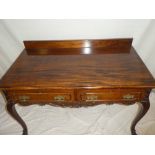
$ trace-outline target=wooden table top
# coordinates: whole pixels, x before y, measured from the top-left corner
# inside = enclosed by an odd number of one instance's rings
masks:
[[[36,88],[41,87],[46,88],[50,87],[55,88],[74,88],[78,87],[95,88],[136,88],[141,88],[145,87],[151,88],[155,87],[155,81],[154,79],[132,46],[128,51],[127,49],[118,47],[119,48],[104,48],[99,46],[95,47],[68,47],[56,48],[52,44],[52,47],[36,48],[30,47],[26,47],[18,58],[8,71],[3,77],[0,81],[0,88],[32,88],[32,87]],[[26,42],[25,45],[30,46],[29,42]],[[32,45],[36,46],[37,45],[31,44]],[[48,46],[50,45],[48,42]]]

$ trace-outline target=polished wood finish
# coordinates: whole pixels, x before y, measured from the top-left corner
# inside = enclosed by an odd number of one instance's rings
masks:
[[[136,124],[142,119],[149,109],[150,107],[150,103],[149,98],[150,90],[148,90],[145,95],[145,96],[141,102],[142,103],[138,102],[138,106],[139,106],[137,115],[133,121],[131,127],[131,131],[132,135],[137,135],[135,128]]]
[[[74,100],[74,95],[72,91],[70,90],[71,91],[66,90],[62,91],[63,90],[58,91],[60,90],[49,90],[49,89],[45,91],[36,91],[30,90],[26,92],[27,91],[16,91],[10,92],[9,90],[8,95],[13,102],[22,103],[42,103],[59,102],[73,102]]]
[[[17,59],[0,81],[0,88],[6,97],[8,102],[7,107],[8,111],[22,126],[25,134],[27,130],[26,126],[14,110],[14,105],[17,103],[24,106],[34,104],[39,104],[41,105],[48,104],[56,106],[69,107],[91,106],[99,104],[110,104],[114,103],[128,105],[137,102],[141,102],[142,107],[143,107],[135,119],[131,127],[131,133],[135,135],[135,126],[148,110],[149,106],[148,98],[150,90],[155,87],[155,81],[154,79],[134,49],[131,45],[133,39],[128,38],[124,39],[91,40],[41,41],[24,41],[25,48]]]
[[[125,103],[127,101],[132,102],[141,101],[141,99],[143,99],[145,92],[143,90],[137,89],[92,89],[94,90],[90,89],[81,89],[77,91],[80,92],[76,95],[78,96],[78,100],[83,101],[89,102],[89,101],[93,100],[93,95],[94,97],[94,101],[103,102],[101,101],[109,102],[107,101],[123,102]]]
[[[91,54],[97,54],[121,53],[126,53],[130,52],[132,41],[132,39],[111,39],[107,40],[74,40],[56,41],[24,41],[24,43],[26,50],[27,54],[32,55],[69,55],[67,54],[73,55],[82,54],[86,55]]]
[[[21,118],[18,113],[17,113],[15,108],[15,104],[10,102],[10,103],[7,104],[6,107],[7,110],[10,115],[22,126],[23,130],[23,135],[27,135],[28,133],[27,127],[25,123]]]
[[[60,89],[47,89],[43,90],[41,89],[17,90],[9,90],[7,91],[7,95],[10,100],[15,103],[19,103],[25,105],[31,104],[31,103],[35,104],[39,103],[42,104],[47,103],[47,104],[51,102],[59,105],[60,103],[64,103],[68,105],[72,105],[72,107],[77,107],[79,103],[79,102],[83,102],[87,103],[85,105],[89,102],[98,102],[98,104],[102,104],[108,102],[113,102],[128,103],[132,103],[140,101],[144,98],[146,92],[142,89],[111,89],[89,89],[83,88],[85,89],[74,89],[76,90],[70,89],[64,89],[66,90]],[[92,97],[96,97],[95,99]]]
[[[130,53],[105,54],[85,55],[43,55],[45,56],[39,55],[28,55],[25,50],[21,54],[17,60],[12,66],[9,70],[4,76],[0,82],[0,88],[9,88],[13,89],[22,88],[33,88],[37,87],[54,88],[79,88],[83,87],[88,88],[134,88],[149,88],[155,86],[154,80],[149,72],[146,67],[138,56],[133,48],[132,48]]]
[[[132,42],[132,38],[128,38],[126,39],[116,39],[94,40],[68,40],[46,41],[24,41],[25,48],[28,49],[47,49],[64,48],[70,49],[71,48],[104,48],[105,50],[108,49],[108,50],[111,49],[117,50],[118,49],[123,49],[129,51],[130,51],[131,46]]]
[[[7,100],[6,109],[11,116],[20,124],[23,129],[23,133],[21,134],[26,135],[28,134],[28,130],[26,125],[22,118],[20,117],[15,108],[15,106],[16,102],[13,102],[11,99],[8,95],[7,91],[3,90],[4,99]]]

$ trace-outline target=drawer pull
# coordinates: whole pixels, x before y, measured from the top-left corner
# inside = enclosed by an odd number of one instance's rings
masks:
[[[64,101],[65,99],[65,97],[63,96],[55,96],[54,99],[56,101]]]
[[[98,96],[94,95],[90,95],[92,96],[87,96],[87,100],[92,101],[94,101],[98,99]]]
[[[127,100],[134,99],[134,95],[126,94],[128,95],[124,95],[123,98],[123,99]]]
[[[31,98],[28,96],[19,96],[20,103],[21,102],[26,102]]]

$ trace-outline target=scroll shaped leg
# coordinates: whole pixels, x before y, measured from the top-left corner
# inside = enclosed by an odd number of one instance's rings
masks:
[[[131,131],[132,135],[137,135],[135,128],[136,124],[140,121],[147,112],[150,106],[149,97],[146,97],[148,98],[144,98],[146,99],[140,103],[138,103],[139,107],[138,113],[136,117],[132,123],[131,127]]]
[[[28,133],[27,127],[25,123],[21,118],[17,112],[15,108],[15,104],[13,103],[8,103],[6,106],[6,108],[10,115],[22,126],[23,130],[23,135],[27,135]]]

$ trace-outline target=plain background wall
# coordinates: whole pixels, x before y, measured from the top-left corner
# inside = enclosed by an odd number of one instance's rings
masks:
[[[134,37],[133,45],[137,50],[139,54],[155,78],[155,54],[154,50],[155,46],[155,20],[132,20],[126,19],[128,20],[1,20],[0,23],[0,76],[2,76],[17,57],[24,47],[23,40],[50,40],[73,39],[91,39],[114,38],[119,38]]]

